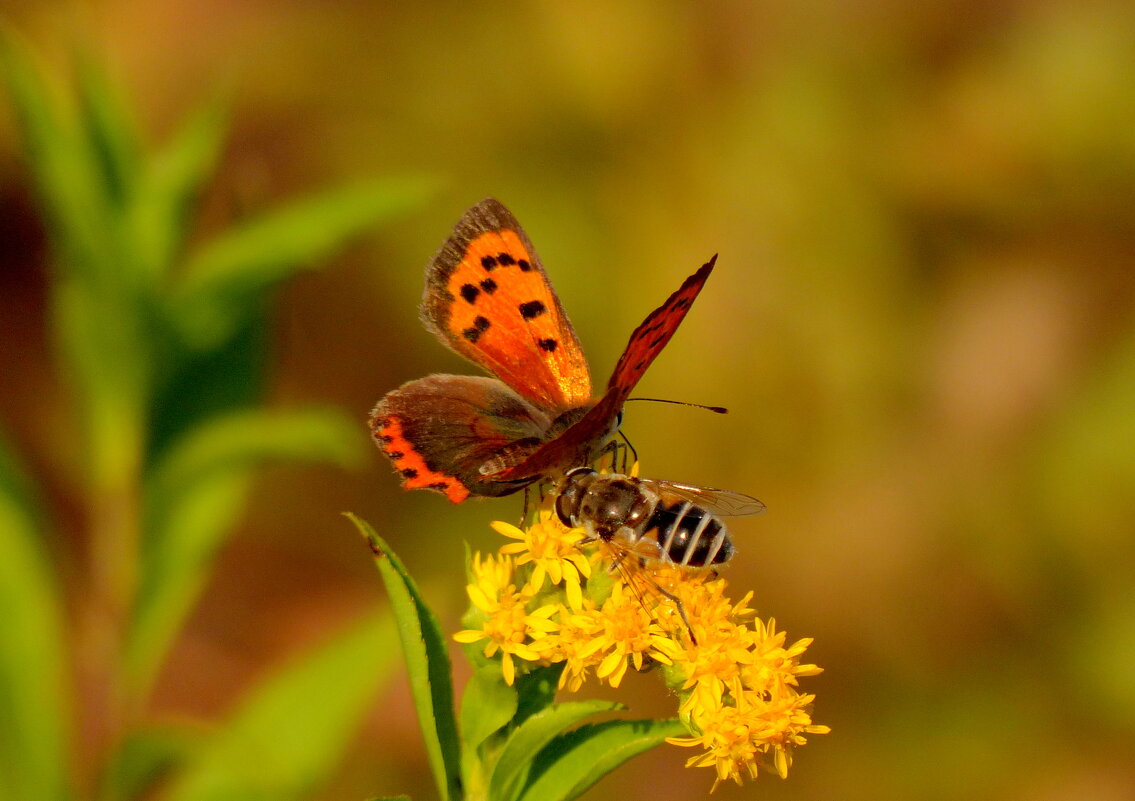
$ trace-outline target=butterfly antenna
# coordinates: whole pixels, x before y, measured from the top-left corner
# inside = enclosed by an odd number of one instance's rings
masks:
[[[728,410],[726,407],[714,406],[668,399],[638,397],[626,399],[629,401],[647,401],[679,405],[683,405],[706,410],[720,414],[727,414]]]

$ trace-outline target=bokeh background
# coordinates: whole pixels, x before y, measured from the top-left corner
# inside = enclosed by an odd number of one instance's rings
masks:
[[[435,182],[427,200],[281,288],[267,318],[269,404],[332,404],[356,419],[364,459],[356,469],[279,467],[263,470],[146,707],[145,718],[208,727],[223,719],[252,681],[385,601],[367,551],[339,512],[358,512],[396,548],[451,631],[464,605],[463,542],[485,551],[500,544],[486,522],[519,516],[516,498],[453,506],[431,493],[401,493],[386,461],[366,443],[366,412],[388,389],[429,372],[474,372],[424,331],[416,318],[424,265],[465,208],[489,194],[507,202],[533,238],[602,384],[634,325],[713,252],[719,266],[687,321],[638,389],[643,394],[730,407],[728,417],[659,404],[631,405],[624,425],[651,476],[733,488],[762,498],[769,513],[733,525],[739,552],[728,579],[795,638],[815,637],[809,655],[827,671],[804,686],[818,695],[813,719],[834,729],[799,751],[789,779],[718,788],[720,799],[1135,799],[1135,6],[1117,2],[635,2],[534,3],[94,2],[75,4],[7,0],[6,18],[62,76],[77,42],[97,52],[128,91],[148,140],[160,143],[185,112],[220,86],[229,87],[232,119],[221,166],[203,204],[214,222],[336,182],[411,173]],[[83,605],[85,549],[67,377],[58,370],[47,323],[48,250],[7,101],[0,111],[0,416],[19,456],[47,495],[56,533],[49,544],[76,616]],[[319,799],[434,793],[403,676],[384,690]],[[709,789],[709,772],[682,769],[686,751],[666,746],[636,759],[594,789],[588,798],[698,798]],[[620,693],[635,714],[667,716],[674,705],[650,675]],[[75,773],[90,774],[93,748],[78,737]]]

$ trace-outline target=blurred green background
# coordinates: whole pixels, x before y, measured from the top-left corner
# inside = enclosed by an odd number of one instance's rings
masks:
[[[790,777],[717,790],[722,799],[1118,799],[1135,797],[1135,6],[1114,2],[613,2],[587,3],[9,2],[7,19],[61,83],[77,50],[91,51],[129,98],[146,143],[164,143],[201,101],[226,86],[229,128],[190,241],[328,185],[415,175],[429,188],[282,287],[259,320],[268,407],[333,406],[357,423],[358,459],[320,467],[276,466],[260,471],[241,509],[138,718],[149,726],[209,730],[258,679],[383,603],[369,554],[339,512],[349,509],[370,520],[400,554],[452,631],[464,604],[462,540],[484,551],[500,545],[486,521],[519,517],[516,498],[453,506],[432,493],[402,493],[385,459],[367,443],[366,414],[388,389],[430,372],[475,372],[425,333],[416,318],[424,265],[465,208],[489,194],[506,202],[532,237],[588,352],[596,384],[603,384],[633,326],[715,251],[719,265],[689,318],[638,389],[640,394],[729,406],[727,417],[672,406],[631,404],[624,424],[650,476],[733,488],[762,498],[770,512],[732,526],[740,552],[728,574],[736,596],[753,589],[756,607],[796,637],[813,636],[815,720],[834,729],[798,752]],[[67,631],[80,631],[90,586],[90,514],[73,382],[60,366],[50,320],[51,251],[7,98],[0,111],[0,422],[50,521],[46,546],[65,594]],[[339,800],[408,792],[421,799],[433,793],[403,676],[383,688],[333,773],[303,797]],[[592,791],[591,799],[702,797],[711,775],[681,768],[686,752],[664,747],[635,760]],[[99,708],[80,690],[74,699],[73,773],[85,787],[100,760]],[[639,676],[622,695],[640,716],[673,713],[659,682]],[[70,672],[85,676],[90,644],[77,634],[69,641]],[[163,408],[193,410],[192,382]]]

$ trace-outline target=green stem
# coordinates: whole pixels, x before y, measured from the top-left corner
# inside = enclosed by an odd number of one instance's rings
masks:
[[[125,641],[138,582],[140,537],[140,460],[142,436],[136,419],[132,422],[130,434],[93,449],[97,475],[90,504],[91,548],[91,602],[88,620],[88,645],[92,736],[97,769],[104,774],[120,752],[125,737],[141,715],[143,699],[136,696],[125,680],[124,667]],[[118,796],[113,781],[106,781],[106,775],[94,777],[88,797],[112,801]],[[122,434],[124,426],[116,427]]]

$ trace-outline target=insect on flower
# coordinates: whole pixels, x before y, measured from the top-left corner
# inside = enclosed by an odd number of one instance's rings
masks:
[[[618,429],[629,394],[675,333],[713,270],[716,255],[690,276],[634,330],[600,398],[593,398],[589,368],[577,337],[533,247],[514,217],[499,201],[487,199],[468,210],[427,268],[421,314],[424,324],[448,347],[491,373],[494,377],[434,375],[412,381],[388,393],[373,410],[370,422],[372,437],[400,474],[405,488],[441,491],[455,504],[471,496],[501,497],[596,458]]]
[[[564,525],[584,528],[588,536],[583,542],[602,541],[615,552],[614,568],[626,573],[630,567],[676,567],[694,571],[708,570],[728,562],[736,551],[722,518],[755,515],[765,510],[764,503],[738,492],[620,474],[603,474],[589,467],[577,467],[567,473],[557,489],[555,512]],[[683,604],[677,596],[650,579],[654,587],[674,603],[692,638],[692,629]]]

